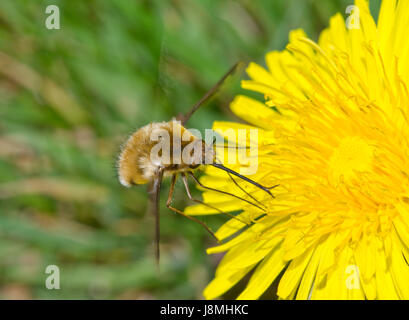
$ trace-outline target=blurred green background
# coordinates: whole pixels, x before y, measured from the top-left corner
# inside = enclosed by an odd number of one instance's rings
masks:
[[[212,277],[220,256],[207,256],[204,249],[215,244],[202,227],[173,214],[161,204],[161,267],[159,272],[155,266],[153,250],[153,218],[145,215],[147,200],[146,187],[123,188],[116,177],[115,164],[120,145],[134,129],[152,121],[165,120],[189,109],[237,60],[263,62],[263,56],[268,50],[285,48],[290,29],[302,27],[314,41],[332,15],[339,11],[345,15],[345,8],[353,1],[293,0],[212,0],[198,1],[176,0],[171,1],[109,0],[78,1],[0,0],[0,299],[202,299],[201,292]],[[240,72],[213,100],[195,114],[188,126],[201,129],[210,128],[213,120],[238,120],[228,112],[228,104],[240,90],[239,81],[246,75]],[[52,264],[60,267],[61,290],[45,289],[45,267]],[[45,8],[51,4],[59,5],[61,30],[48,30],[45,26]],[[180,185],[175,196],[176,207],[182,208],[189,204]],[[221,217],[203,217],[204,221],[215,228],[225,220]],[[166,200],[168,181],[162,191],[162,200]],[[234,292],[224,297],[234,297]]]

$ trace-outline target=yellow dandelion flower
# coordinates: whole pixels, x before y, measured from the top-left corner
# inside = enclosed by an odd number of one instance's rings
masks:
[[[217,232],[217,236],[226,242],[207,251],[211,253],[226,252],[217,269],[215,277],[203,292],[207,299],[217,298],[251,272],[250,280],[238,299],[258,299],[281,274],[276,295],[283,299],[409,299],[409,44],[407,32],[409,25],[409,1],[383,0],[377,25],[373,20],[366,1],[356,0],[359,11],[359,28],[347,29],[341,13],[332,17],[328,28],[322,32],[317,43],[307,38],[301,29],[290,33],[288,46],[281,52],[271,52],[266,55],[267,70],[252,62],[246,71],[251,79],[242,82],[242,87],[265,95],[265,104],[247,96],[237,96],[230,106],[234,113],[251,125],[223,122],[214,122],[214,129],[221,132],[226,129],[255,128],[259,130],[258,172],[250,177],[264,185],[281,184],[274,190],[275,200],[251,185],[241,185],[268,208],[266,213],[236,199],[210,191],[203,192],[205,202],[226,212],[241,211],[239,217],[253,222],[249,227],[235,219],[228,220]],[[207,168],[201,183],[208,186],[230,191],[236,188],[225,174],[214,168]],[[209,214],[219,213],[203,206],[193,206],[186,209],[188,214]],[[239,170],[239,165],[231,168]]]

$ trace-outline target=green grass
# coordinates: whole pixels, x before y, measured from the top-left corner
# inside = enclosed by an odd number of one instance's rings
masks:
[[[314,40],[327,24],[330,16],[339,11],[345,15],[345,9],[352,1],[249,0],[159,1],[46,1],[17,0],[0,2],[0,298],[68,299],[81,298],[199,299],[203,289],[211,278],[220,256],[207,256],[204,249],[214,244],[206,232],[198,225],[172,214],[165,207],[161,208],[162,263],[160,273],[155,267],[153,251],[153,218],[145,215],[147,198],[144,186],[127,189],[120,186],[115,172],[115,162],[120,145],[133,130],[151,121],[166,120],[190,108],[237,60],[263,62],[263,55],[270,50],[281,50],[285,47],[290,29],[303,28]],[[237,120],[228,110],[228,104],[239,90],[239,80],[246,76],[242,73],[220,91],[218,97],[195,114],[189,125],[200,129],[209,128],[214,120]],[[60,7],[61,30],[45,29],[45,7],[51,3]],[[61,290],[45,289],[45,267],[51,264],[60,266]],[[182,209],[188,203],[179,185],[175,204]],[[204,217],[214,228],[224,220],[220,217]],[[167,183],[161,197],[166,198]]]

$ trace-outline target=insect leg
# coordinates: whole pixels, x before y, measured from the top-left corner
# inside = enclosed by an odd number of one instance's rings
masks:
[[[246,222],[231,214],[223,211],[204,202],[200,200],[193,198],[190,192],[190,191],[186,174],[184,173],[182,173],[182,178],[185,188],[187,194],[189,198],[189,199],[195,202],[206,206],[213,209],[217,210],[218,212],[227,216],[230,218],[235,219],[247,225],[250,225],[250,223]]]
[[[236,195],[228,192],[213,188],[205,186],[192,174],[194,173],[188,172],[189,176],[191,176],[198,185],[205,189],[229,195],[243,201],[248,203],[251,205],[252,205],[265,212],[266,210],[265,208],[261,207],[258,205]]]
[[[236,186],[251,198],[256,202],[261,205],[264,206],[264,205],[253,196],[249,193],[242,187],[238,184],[238,183],[228,171],[227,173],[232,181],[233,181]]]
[[[259,201],[253,196],[249,193],[242,187],[239,184],[233,177],[230,173],[231,172],[226,172],[229,176],[229,177],[237,187],[241,190],[251,198],[257,203],[264,207],[264,204],[263,204]],[[216,160],[220,163],[223,163],[217,158],[216,156]]]
[[[169,209],[185,217],[190,220],[191,220],[200,224],[219,242],[219,240],[206,224],[199,220],[194,217],[187,215],[180,210],[175,208],[171,206],[173,198],[174,189],[177,177],[177,174],[173,174],[169,193],[166,205]]]
[[[150,208],[153,212],[155,220],[155,253],[157,265],[159,265],[160,253],[159,249],[160,233],[160,226],[159,203],[160,191],[163,175],[163,170],[160,168],[155,178],[149,187],[149,194]]]

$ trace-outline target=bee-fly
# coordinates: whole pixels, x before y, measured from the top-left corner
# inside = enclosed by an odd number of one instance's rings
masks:
[[[203,140],[198,138],[185,128],[185,124],[196,110],[214,94],[228,76],[236,70],[239,64],[237,63],[192,107],[190,111],[169,122],[153,122],[139,129],[131,135],[123,147],[118,160],[118,173],[121,184],[127,187],[134,185],[148,184],[151,207],[155,217],[155,228],[156,258],[159,263],[159,195],[163,177],[171,176],[171,183],[166,206],[172,211],[200,224],[217,240],[216,236],[203,222],[192,216],[187,215],[182,211],[172,206],[173,195],[176,181],[180,173],[188,197],[193,201],[210,207],[235,219],[235,217],[192,197],[189,187],[187,178],[190,177],[203,188],[226,194],[244,201],[262,209],[262,204],[237,184],[232,175],[248,182],[272,196],[270,189],[275,187],[266,187],[226,167],[217,161],[213,145],[209,145]],[[260,205],[228,192],[204,186],[194,175],[192,171],[202,165],[211,165],[227,172],[236,185]],[[163,151],[152,157],[152,151],[161,139],[151,139],[159,136],[163,139],[163,132],[170,138],[168,144],[164,146],[169,152],[169,156],[164,158]],[[201,152],[195,153],[188,151],[193,156],[187,161],[181,160],[174,151],[174,141],[178,142],[182,153],[187,146],[199,149]]]

